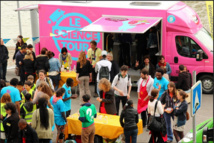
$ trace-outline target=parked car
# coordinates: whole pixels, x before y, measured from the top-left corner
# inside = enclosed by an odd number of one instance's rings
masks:
[[[213,129],[214,131],[213,124],[213,118],[211,118],[201,123],[196,126],[196,142],[199,143],[213,143],[214,136],[213,135]],[[193,143],[193,130],[191,130],[191,131],[187,133],[183,139],[178,142],[180,143]]]

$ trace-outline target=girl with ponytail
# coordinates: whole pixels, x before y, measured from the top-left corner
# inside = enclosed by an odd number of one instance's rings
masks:
[[[132,139],[131,143],[137,143],[137,139],[138,129],[137,125],[138,121],[138,114],[137,110],[133,108],[133,102],[132,100],[128,100],[124,107],[124,108],[120,116],[120,123],[123,128],[124,128],[125,142],[126,143],[130,143],[130,136]]]
[[[32,123],[32,127],[37,133],[39,139],[39,143],[49,143],[53,136],[52,131],[52,127],[54,124],[54,117],[53,110],[47,107],[48,102],[46,98],[43,97],[38,100],[38,104],[39,108],[33,112]]]

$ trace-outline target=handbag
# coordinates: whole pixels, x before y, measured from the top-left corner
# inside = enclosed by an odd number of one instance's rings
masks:
[[[155,119],[155,114],[157,106],[158,101],[156,101],[154,113],[154,115],[150,115],[148,122],[148,128],[149,130],[158,132],[162,131],[163,126],[161,122],[157,121],[156,117]]]
[[[186,111],[186,120],[189,120],[190,117],[188,111]]]
[[[21,68],[17,67],[16,66],[15,71],[16,76],[20,76],[20,69]]]

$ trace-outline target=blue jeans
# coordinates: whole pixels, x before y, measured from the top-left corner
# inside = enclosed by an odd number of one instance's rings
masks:
[[[167,134],[167,140],[172,141],[173,139],[173,134],[171,126],[171,114],[165,113],[164,112],[164,117],[166,122]]]
[[[125,139],[125,143],[130,143],[130,137],[132,137],[132,143],[137,143],[137,139],[138,129],[133,129],[135,130],[126,131],[124,130]]]

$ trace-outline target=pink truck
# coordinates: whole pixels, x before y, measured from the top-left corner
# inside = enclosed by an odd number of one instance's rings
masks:
[[[53,1],[35,5],[27,6],[16,10],[16,11],[27,10],[31,10],[32,32],[32,36],[37,36],[41,39],[36,45],[36,52],[38,55],[42,47],[45,47],[55,53],[56,57],[58,57],[62,47],[66,47],[72,56],[73,62],[72,66],[76,65],[80,51],[87,51],[90,47],[90,40],[96,40],[99,48],[103,49],[105,41],[104,34],[107,33],[112,33],[116,35],[119,33],[129,33],[133,36],[136,34],[142,34],[149,30],[152,26],[158,26],[159,35],[158,46],[159,51],[155,56],[163,55],[168,63],[170,64],[172,71],[171,76],[171,80],[176,81],[179,73],[179,65],[181,64],[185,65],[191,74],[195,70],[197,74],[197,80],[202,80],[203,92],[206,93],[212,93],[213,89],[213,40],[208,32],[204,29],[199,17],[195,11],[182,2],[176,1],[112,1]],[[131,60],[133,64],[136,59],[135,41],[133,42],[131,50]],[[117,62],[118,50],[117,46],[118,43],[115,39],[113,54]],[[39,18],[36,17],[38,11]]]

